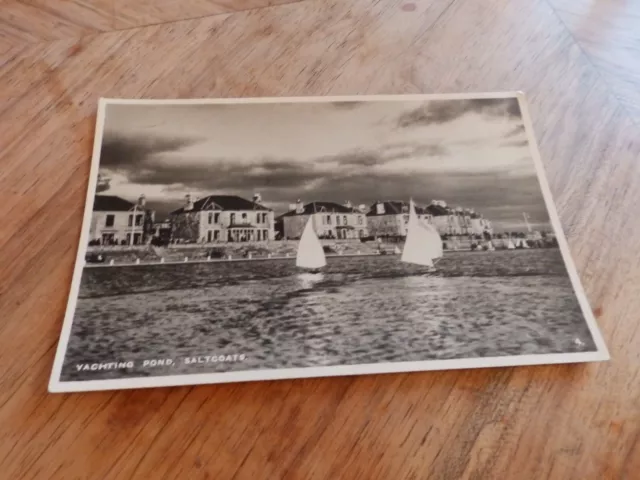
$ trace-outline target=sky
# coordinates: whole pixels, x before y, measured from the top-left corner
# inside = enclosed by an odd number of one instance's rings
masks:
[[[497,231],[523,229],[523,212],[527,213],[534,227],[548,228],[549,221],[516,98],[500,99],[408,101],[365,101],[261,104],[145,105],[108,105],[100,158],[100,192],[134,200],[143,193],[160,218],[182,205],[187,194],[198,197],[214,194],[237,195],[250,199],[254,193],[260,193],[264,204],[280,214],[299,198],[302,202],[321,201],[370,205],[378,200],[415,200],[419,205],[442,199],[450,205],[474,209],[492,221]]]

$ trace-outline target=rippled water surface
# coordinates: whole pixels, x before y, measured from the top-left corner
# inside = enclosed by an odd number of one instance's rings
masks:
[[[332,257],[321,274],[302,274],[295,268],[293,259],[256,261],[97,268],[85,268],[63,373],[63,381],[275,368],[567,352],[596,350],[582,315],[558,250],[538,250],[447,253],[439,263],[436,275],[426,274],[421,268],[400,263],[398,256]],[[133,362],[132,368],[79,371],[79,365],[121,361]],[[143,366],[143,360],[172,359],[172,366]],[[242,361],[211,361],[233,354],[246,356]],[[197,356],[202,363],[189,363]]]

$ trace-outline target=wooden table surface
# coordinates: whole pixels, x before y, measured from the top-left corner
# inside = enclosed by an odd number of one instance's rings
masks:
[[[619,0],[443,0],[421,1],[373,0],[182,0],[0,0],[0,475],[7,479],[29,478],[388,479],[636,479],[640,477],[640,9],[638,2]],[[508,89],[526,91],[545,166],[575,261],[613,358],[608,363],[383,375],[80,394],[48,394],[46,389],[68,294],[84,206],[98,97],[164,98],[491,91]]]

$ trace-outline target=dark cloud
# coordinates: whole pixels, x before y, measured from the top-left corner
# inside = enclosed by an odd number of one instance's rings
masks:
[[[126,150],[126,145],[131,144],[134,151],[119,152],[119,159],[100,163],[106,173],[116,171],[126,176],[128,182],[146,185],[167,185],[167,192],[189,189],[198,190],[241,189],[248,184],[260,189],[269,188],[296,189],[305,187],[308,183],[322,181],[323,172],[327,169],[327,164],[335,165],[335,175],[344,176],[349,172],[358,171],[363,167],[370,167],[408,158],[444,155],[446,151],[441,145],[419,145],[407,143],[391,144],[378,151],[356,150],[333,156],[320,157],[310,163],[303,163],[290,159],[279,159],[265,158],[254,161],[249,165],[245,162],[234,159],[198,158],[190,158],[187,162],[180,157],[179,153],[156,150],[152,153],[142,153],[140,146],[144,142],[131,142],[127,144],[117,141],[118,148]],[[130,159],[126,163],[123,158]]]
[[[244,188],[248,185],[253,185],[257,188],[273,187],[284,188],[294,185],[300,185],[316,179],[318,175],[311,166],[288,160],[263,159],[252,163],[249,167],[244,163],[228,160],[219,160],[209,165],[200,162],[192,165],[188,165],[172,162],[168,164],[160,163],[151,168],[130,168],[126,174],[128,180],[132,183],[154,185],[158,184],[173,185],[174,191],[178,190],[176,184],[182,185],[186,188],[207,190]]]
[[[528,146],[528,141],[526,140],[510,140],[512,141],[503,142],[500,146],[507,147],[524,147]]]
[[[101,166],[113,171],[128,170],[133,166],[138,166],[149,160],[153,155],[162,153],[179,151],[180,149],[198,142],[198,139],[182,138],[172,138],[149,136],[144,137],[140,136],[128,136],[111,134],[113,135],[106,135],[103,141],[101,150],[100,161]]]
[[[110,187],[110,183],[111,179],[108,177],[104,175],[99,173],[98,176],[96,187],[96,193],[101,193],[107,191]]]
[[[427,126],[433,124],[440,124],[452,121],[468,113],[477,113],[489,116],[497,117],[520,118],[521,115],[517,99],[515,98],[505,98],[503,99],[480,99],[453,101],[447,100],[433,100],[416,109],[403,113],[398,120],[398,127],[405,128],[415,126]]]
[[[434,199],[444,200],[453,205],[474,208],[495,222],[498,227],[501,223],[518,222],[524,211],[530,215],[533,222],[546,223],[548,219],[537,179],[534,173],[514,176],[507,171],[497,171],[481,173],[440,172],[418,175],[411,171],[381,174],[372,169],[350,169],[347,173],[340,169],[322,173],[309,165],[270,161],[266,161],[248,169],[232,162],[209,169],[177,169],[158,172],[153,178],[147,178],[154,184],[163,183],[158,180],[166,180],[172,184],[166,189],[178,192],[194,191],[235,194],[249,198],[256,192],[260,192],[266,204],[275,209],[277,214],[283,213],[289,204],[300,198],[304,201],[330,201],[343,202],[348,200],[355,204],[370,204],[379,199],[392,199],[405,200],[412,196],[417,202],[427,203]],[[181,199],[158,206],[158,218],[181,205]],[[137,182],[144,178],[134,176],[133,180]]]
[[[448,150],[438,144],[432,144],[422,145],[407,143],[397,143],[395,144],[390,144],[376,151],[356,150],[333,156],[322,157],[318,159],[314,163],[321,162],[336,163],[341,167],[368,167],[410,158],[430,157],[445,156]]]
[[[198,192],[234,194],[249,198],[256,192],[261,192],[265,203],[275,209],[278,214],[284,212],[289,204],[300,198],[304,201],[350,201],[355,204],[371,204],[378,199],[407,199],[411,197],[421,203],[427,203],[434,199],[444,200],[451,204],[474,208],[498,224],[516,224],[526,211],[533,222],[546,223],[548,219],[537,179],[532,169],[523,168],[530,159],[521,159],[521,168],[497,169],[479,173],[451,172],[444,171],[418,175],[410,169],[393,173],[382,173],[371,167],[401,159],[445,155],[446,149],[440,145],[392,144],[375,151],[360,150],[329,157],[321,157],[312,162],[303,163],[292,159],[265,158],[251,162],[211,158],[187,159],[180,155],[180,149],[194,141],[181,139],[125,139],[121,137],[108,139],[103,147],[102,179],[115,171],[125,176],[129,182],[146,185],[164,185],[168,197],[178,197],[187,192]],[[159,220],[181,205],[182,200],[160,202],[149,200],[149,205],[157,210]]]
[[[525,132],[525,126],[521,124],[516,126],[511,130],[504,135],[504,138],[509,138],[517,136]]]

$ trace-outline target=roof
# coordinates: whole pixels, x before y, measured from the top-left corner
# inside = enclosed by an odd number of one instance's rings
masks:
[[[300,215],[308,215],[316,213],[361,213],[356,209],[352,208],[332,202],[312,202],[305,205],[301,213],[297,213],[296,210],[292,210],[282,215],[281,217]]]
[[[372,217],[372,216],[404,214],[408,213],[408,207],[409,203],[404,201],[385,201],[383,202],[377,202],[371,205],[370,209],[366,216]],[[463,211],[459,212],[453,209],[432,203],[425,207],[415,206],[416,213],[420,215],[429,214],[433,216],[462,215],[468,215],[472,218],[482,218],[482,216],[476,212],[468,213]],[[384,203],[384,213],[379,214],[376,205],[379,203]]]
[[[385,201],[383,202],[376,202],[371,206],[367,216],[394,215],[401,214],[409,212],[409,203],[402,201]],[[427,213],[425,208],[416,205],[415,208],[417,214],[423,214]],[[377,206],[378,203],[382,203],[384,206],[384,213],[378,213]]]
[[[450,214],[450,210],[446,207],[439,205],[433,204],[429,204],[425,209],[427,212],[435,216],[441,216],[448,215]]]
[[[117,196],[105,195],[96,195],[94,200],[93,211],[129,211],[134,207],[134,203],[121,198]]]
[[[209,210],[238,211],[243,210],[270,211],[272,210],[252,201],[243,198],[238,196],[228,195],[210,195],[194,202],[193,209],[187,211],[190,212],[195,212]],[[171,214],[185,213],[184,206],[171,212]]]

